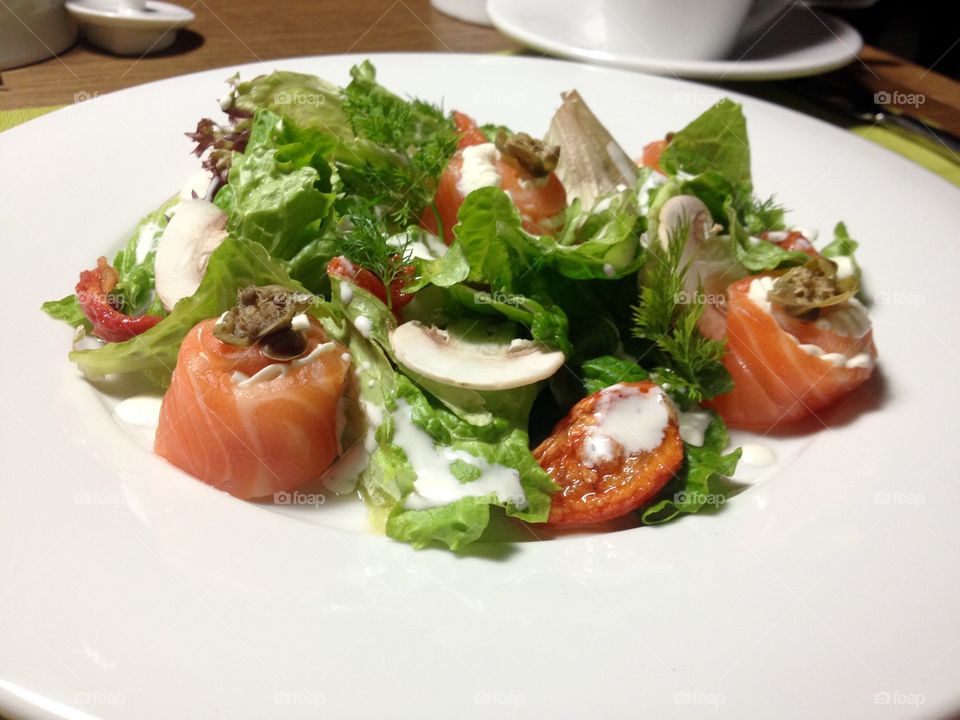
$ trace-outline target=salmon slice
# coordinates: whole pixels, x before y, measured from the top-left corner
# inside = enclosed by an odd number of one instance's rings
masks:
[[[344,347],[328,341],[322,326],[313,318],[305,333],[308,341],[307,352],[300,360],[277,362],[266,358],[257,346],[241,347],[222,342],[213,335],[215,319],[204,320],[192,329],[182,344],[172,382],[163,399],[154,452],[201,480],[240,498],[262,497],[293,488],[317,477],[330,466],[338,453],[337,409],[350,362]],[[260,371],[277,375],[271,379],[239,384],[243,377],[252,378]],[[264,368],[277,365],[275,372]]]
[[[512,157],[498,153],[495,166],[500,179],[500,186],[510,197],[515,207],[520,211],[524,229],[535,235],[553,235],[558,228],[556,224],[568,206],[565,189],[556,174],[552,173],[542,178],[536,178]],[[444,241],[449,245],[454,241],[453,228],[456,224],[458,212],[465,198],[459,188],[463,165],[463,150],[468,147],[488,143],[487,138],[470,118],[460,113],[455,113],[457,128],[461,135],[457,151],[440,177],[433,206],[426,208],[421,217],[421,225],[435,234],[439,232],[438,220],[442,224]]]
[[[871,376],[877,355],[869,322],[864,323],[865,311],[855,300],[824,310],[820,321],[804,321],[790,316],[776,303],[771,303],[769,310],[762,308],[748,296],[754,276],[737,281],[728,288],[726,327],[727,348],[724,363],[734,382],[734,390],[705,404],[718,412],[729,426],[766,432],[813,415],[861,385]]]

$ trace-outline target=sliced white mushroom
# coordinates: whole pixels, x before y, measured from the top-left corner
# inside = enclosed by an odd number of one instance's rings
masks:
[[[564,354],[559,351],[550,351],[535,341],[516,339],[508,342],[479,340],[452,330],[444,330],[425,325],[417,321],[410,321],[399,326],[391,334],[390,339],[398,361],[409,370],[426,378],[449,385],[480,390],[502,390],[525,386],[552,376],[564,363]]]
[[[687,242],[688,246],[704,240],[714,232],[714,223],[711,213],[705,204],[695,196],[689,195],[679,195],[669,199],[660,210],[657,231],[659,242],[664,249],[668,248],[671,238],[677,235],[683,227],[688,227],[688,235]]]
[[[213,177],[212,173],[205,169],[200,169],[189,177],[182,187],[179,193],[179,197],[182,201],[196,198],[205,199]]]
[[[227,214],[206,200],[192,199],[182,201],[176,214],[171,218],[159,240],[155,260],[155,290],[165,308],[171,310],[180,299],[191,296],[198,288],[205,272],[209,257],[225,238],[227,234],[226,230]]]

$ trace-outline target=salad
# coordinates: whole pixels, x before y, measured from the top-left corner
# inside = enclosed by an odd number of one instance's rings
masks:
[[[118,255],[81,272],[74,292],[42,309],[77,329],[71,359],[91,379],[138,373],[161,390],[154,451],[181,470],[240,499],[267,498],[321,481],[331,493],[360,495],[377,530],[419,548],[438,544],[457,550],[484,538],[493,521],[601,531],[626,517],[641,526],[667,522],[699,511],[728,487],[742,451],[729,446],[727,426],[762,432],[788,431],[868,380],[877,360],[868,310],[858,299],[861,270],[854,256],[857,245],[840,222],[830,243],[817,247],[813,232],[786,226],[783,207],[754,193],[745,117],[738,103],[723,99],[680,130],[647,145],[637,160],[621,148],[575,89],[566,93],[542,138],[393,93],[379,84],[371,63],[356,65],[345,88],[310,75],[284,72],[230,82],[219,120],[204,118],[190,134],[203,167],[179,192],[142,220]]]

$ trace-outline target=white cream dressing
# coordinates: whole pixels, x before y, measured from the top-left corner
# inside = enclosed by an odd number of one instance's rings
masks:
[[[464,148],[462,152],[462,161],[461,176],[458,182],[457,187],[461,195],[465,197],[474,190],[484,187],[499,187],[501,183],[501,177],[495,164],[499,158],[499,152],[493,143],[485,143]]]
[[[588,468],[613,459],[617,456],[617,445],[621,448],[624,455],[629,456],[654,450],[662,443],[665,431],[670,419],[672,408],[670,401],[660,388],[651,388],[645,391],[635,387],[618,384],[605,389],[593,415],[597,421],[586,433],[581,451],[581,460]]]
[[[368,401],[361,400],[361,404],[367,424],[364,436],[350,447],[346,449],[321,478],[321,482],[330,490],[339,496],[351,493],[355,490],[360,475],[369,464],[369,457],[377,448],[376,432],[383,419],[383,412],[379,407]],[[338,444],[342,427],[338,425]],[[346,401],[345,395],[340,401]]]
[[[605,263],[602,268],[604,273],[607,277],[612,277],[616,274],[616,270],[614,266],[609,263]]]
[[[402,233],[387,239],[386,244],[392,247],[400,248],[406,245],[410,257],[428,260],[432,260],[443,256],[447,250],[447,246],[436,236],[420,228],[415,239],[410,238],[410,233]]]
[[[867,309],[855,297],[839,305],[823,309],[820,316],[815,322],[817,327],[849,337],[858,338],[865,334],[871,327],[871,323]]]
[[[72,341],[72,349],[77,351],[82,350],[98,349],[104,347],[105,343],[95,336],[87,334],[86,329],[83,325],[77,325],[74,330]]]
[[[609,196],[604,198],[595,204],[591,211],[591,214],[599,214],[609,209],[612,203],[614,196]]]
[[[372,323],[371,319],[365,316],[358,316],[354,322],[354,325],[359,333],[365,338],[369,338],[371,336],[372,328]]]
[[[638,207],[640,215],[646,215],[650,209],[650,190],[660,186],[666,181],[666,176],[654,171],[643,181],[638,189]]]
[[[872,357],[869,353],[861,352],[847,360],[845,363],[845,367],[850,368],[859,368],[868,369],[872,367],[874,362]]]
[[[294,359],[288,362],[271,363],[262,368],[251,377],[240,371],[235,371],[230,378],[233,384],[244,388],[272,381],[284,376],[291,370],[306,366],[314,362],[322,354],[336,347],[335,342],[325,342],[317,345],[310,353],[303,357]]]
[[[350,283],[342,280],[339,286],[339,294],[341,302],[344,306],[348,306],[352,302],[353,296],[353,289]]]
[[[772,309],[768,296],[774,285],[774,278],[767,276],[756,278],[750,283],[748,290],[748,299],[765,312],[769,314]]]
[[[360,475],[369,463],[369,453],[363,442],[357,442],[340,455],[334,463],[320,478],[321,483],[329,490],[337,495],[343,495],[351,493],[355,490]]]
[[[855,266],[851,257],[847,256],[835,256],[828,259],[834,262],[837,267],[837,271],[836,276],[838,280],[848,279],[854,277],[856,273]]]
[[[740,461],[744,464],[754,467],[766,467],[774,464],[777,459],[773,450],[766,446],[754,443],[748,443],[741,446],[742,453]]]
[[[148,222],[141,227],[138,233],[135,251],[136,263],[139,264],[143,262],[148,254],[155,249],[162,229],[156,222]]]
[[[236,89],[231,89],[218,100],[221,110],[225,112],[231,108],[236,98]]]
[[[162,396],[146,395],[138,395],[124,399],[115,406],[114,413],[118,419],[127,424],[138,427],[155,428],[158,424],[162,401]]]
[[[405,509],[422,510],[444,506],[466,497],[481,497],[493,494],[502,502],[509,502],[520,508],[526,507],[527,501],[516,469],[492,463],[466,452],[445,447],[436,447],[432,438],[412,422],[412,409],[406,401],[400,399],[393,414],[394,424],[393,444],[402,449],[417,476],[414,482],[414,490],[404,501]],[[481,473],[474,481],[463,483],[454,476],[450,466],[457,461],[468,464]]]
[[[297,332],[303,332],[310,328],[310,321],[308,317],[304,312],[293,316],[291,323],[291,329]]]
[[[678,424],[680,437],[686,444],[697,446],[702,446],[704,442],[706,430],[710,423],[712,418],[712,413],[705,410],[678,411]]]

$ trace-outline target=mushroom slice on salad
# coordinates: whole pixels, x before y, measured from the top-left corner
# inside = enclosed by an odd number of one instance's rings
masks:
[[[155,292],[167,310],[172,310],[178,301],[195,293],[204,275],[209,257],[227,236],[226,226],[227,215],[214,204],[205,200],[193,199],[182,201],[164,230],[157,247],[155,263]]]
[[[489,337],[483,335],[482,329],[472,328],[460,329],[456,324],[444,329],[425,325],[416,320],[399,325],[389,336],[397,360],[410,371],[432,380],[452,386],[481,390],[501,390],[521,387],[551,377],[564,363],[564,354],[559,351],[550,351],[538,342],[524,339],[505,339],[500,335]]]

